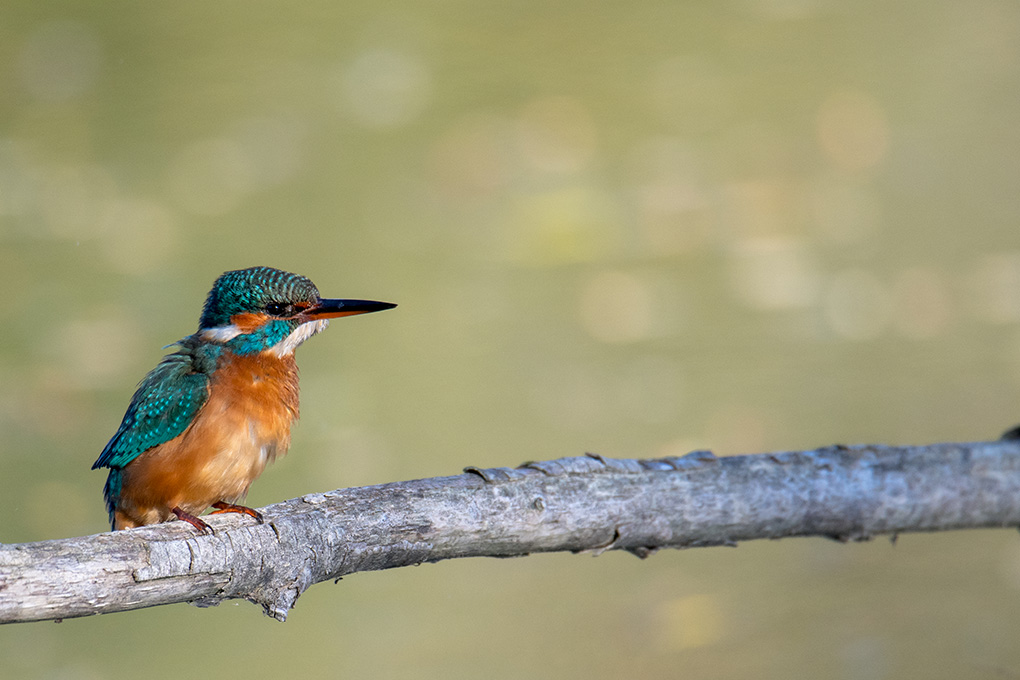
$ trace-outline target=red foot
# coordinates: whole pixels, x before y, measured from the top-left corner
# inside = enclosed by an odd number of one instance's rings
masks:
[[[261,513],[251,508],[245,506],[232,504],[221,501],[213,504],[211,507],[218,508],[209,514],[216,514],[230,512],[244,514],[254,518],[260,524],[264,523],[264,519]]]
[[[170,510],[180,520],[187,522],[197,529],[200,533],[205,534],[206,532],[213,533],[211,527],[201,519],[175,506]]]

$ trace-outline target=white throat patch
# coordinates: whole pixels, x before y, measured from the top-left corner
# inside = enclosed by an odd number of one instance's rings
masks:
[[[293,330],[286,338],[266,351],[278,357],[284,357],[293,354],[297,347],[309,338],[325,329],[329,323],[329,319],[319,319],[303,323]]]
[[[284,357],[293,354],[297,347],[309,338],[325,329],[329,323],[329,319],[319,319],[300,324],[284,339],[266,351],[278,357]],[[201,338],[206,341],[223,344],[243,334],[242,329],[235,325],[229,325],[205,329],[201,331]]]
[[[232,324],[224,326],[209,328],[202,330],[200,335],[202,339],[210,342],[214,342],[222,344],[231,340],[240,335],[242,331],[238,326]]]

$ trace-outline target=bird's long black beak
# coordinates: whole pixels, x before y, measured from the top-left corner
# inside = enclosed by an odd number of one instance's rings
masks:
[[[349,299],[321,299],[318,303],[301,312],[301,316],[309,320],[333,318],[382,311],[398,306],[393,303],[365,300]]]

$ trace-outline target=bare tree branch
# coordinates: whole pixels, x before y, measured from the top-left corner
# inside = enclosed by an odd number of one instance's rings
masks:
[[[186,601],[205,607],[235,597],[261,604],[268,615],[283,621],[299,595],[312,584],[354,573],[471,556],[515,556],[548,551],[595,552],[622,548],[643,557],[657,549],[734,544],[743,540],[815,535],[845,540],[863,540],[877,534],[1020,525],[1020,441],[999,441],[914,447],[840,446],[810,451],[717,458],[706,452],[654,460],[623,460],[589,456],[526,464],[518,468],[468,469],[466,474],[307,495],[262,509],[267,521],[259,526],[246,517],[219,515],[208,519],[216,534],[199,536],[187,523],[175,522],[114,533],[0,547],[0,623],[76,617]]]

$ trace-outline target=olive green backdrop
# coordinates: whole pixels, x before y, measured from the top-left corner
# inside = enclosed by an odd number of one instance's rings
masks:
[[[754,0],[727,2],[53,2],[12,0],[0,13],[0,538],[18,542],[103,532],[102,474],[88,468],[117,426],[136,382],[161,358],[161,347],[194,331],[205,292],[223,270],[265,263],[306,274],[328,295],[398,301],[391,313],[341,320],[301,349],[303,413],[289,456],[267,471],[248,498],[256,506],[311,492],[592,452],[621,457],[653,457],[705,447],[720,455],[860,442],[906,443],[993,438],[1020,418],[1020,6],[1006,2],[837,3],[826,0]],[[0,675],[13,678],[268,677],[605,678],[988,678],[1020,674],[1020,541],[1015,530],[907,536],[852,546],[807,539],[658,554],[643,562],[627,554],[460,561],[347,578],[311,588],[283,626],[245,602],[204,611],[185,605],[94,618],[0,628]]]

